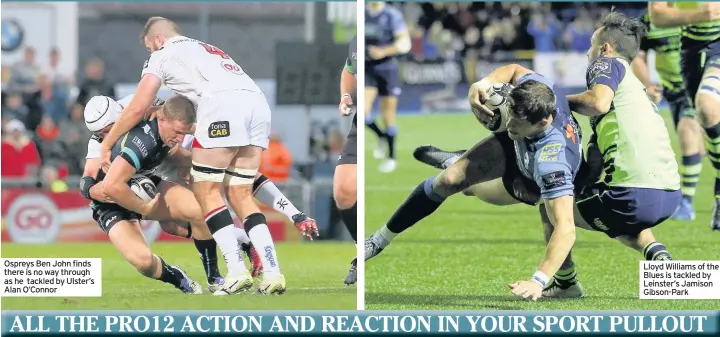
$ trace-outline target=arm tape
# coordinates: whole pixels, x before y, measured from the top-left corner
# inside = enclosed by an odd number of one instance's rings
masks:
[[[94,178],[87,176],[85,176],[81,178],[80,185],[80,190],[82,194],[85,198],[89,200],[93,200],[90,195],[90,190],[93,186],[97,184],[97,182]]]

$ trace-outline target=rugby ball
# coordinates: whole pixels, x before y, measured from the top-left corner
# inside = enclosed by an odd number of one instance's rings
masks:
[[[502,132],[507,130],[507,121],[509,120],[508,99],[510,92],[514,87],[508,83],[500,83],[490,86],[487,91],[488,98],[484,105],[494,112],[494,115],[488,122],[483,124],[487,129],[493,132]]]
[[[157,189],[155,185],[150,178],[140,174],[136,174],[129,180],[128,184],[137,197],[146,202],[150,201],[154,198],[157,193]]]

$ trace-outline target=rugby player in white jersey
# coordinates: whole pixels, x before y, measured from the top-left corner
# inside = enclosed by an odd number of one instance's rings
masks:
[[[275,247],[267,225],[267,221],[252,198],[252,185],[259,166],[262,151],[268,147],[271,121],[271,112],[265,96],[254,82],[233,59],[221,50],[209,44],[180,35],[179,28],[174,22],[160,17],[153,17],[148,20],[141,34],[142,43],[152,53],[145,65],[135,96],[102,143],[101,156],[104,166],[109,163],[110,147],[125,133],[141,121],[163,83],[177,94],[190,99],[197,108],[197,122],[192,154],[192,189],[199,202],[213,237],[221,247],[223,241],[235,241],[232,234],[233,220],[223,198],[223,186],[228,187],[227,197],[236,214],[244,221],[244,227],[253,244],[260,252],[264,270],[263,279],[257,290],[262,294],[283,294],[286,288],[285,279],[281,272]],[[243,264],[230,264],[223,291],[231,293],[253,282],[250,274]]]
[[[100,166],[99,157],[99,151],[100,143],[122,110],[133,98],[134,94],[126,97],[116,102],[111,98],[104,96],[94,96],[85,107],[86,124],[94,136],[89,140],[86,167],[86,171],[97,172]],[[217,265],[216,242],[211,238],[204,240],[198,240],[197,236],[193,234],[191,225],[171,220],[159,221],[162,230],[172,235],[188,238],[194,237],[195,245],[201,257],[208,283],[208,289],[212,292],[217,291],[224,280],[220,275]],[[316,227],[315,221],[296,208],[274,183],[262,174],[258,172],[253,187],[253,193],[260,202],[287,216],[299,229],[304,224],[311,222],[311,226]],[[162,196],[178,185],[187,187],[187,177],[191,162],[188,157],[188,161],[167,161],[160,165],[153,174],[161,179],[158,185],[158,191]],[[233,232],[238,243],[250,260],[252,267],[252,276],[256,278],[262,271],[262,264],[258,253],[252,246],[250,239],[244,230],[236,227]],[[179,146],[179,150],[190,150],[194,139],[193,135],[186,135]],[[147,117],[151,115],[165,102],[160,99],[156,99],[146,113]],[[194,200],[185,199],[177,203],[182,205],[191,204],[196,206],[197,202],[192,194],[183,196]],[[199,206],[191,210],[199,210]],[[196,214],[197,218],[202,214]]]

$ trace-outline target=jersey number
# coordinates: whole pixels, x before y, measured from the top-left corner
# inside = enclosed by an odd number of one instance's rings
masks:
[[[218,48],[205,43],[198,43],[205,48],[208,53],[215,55],[217,55],[224,59],[230,59],[230,58],[225,52]]]

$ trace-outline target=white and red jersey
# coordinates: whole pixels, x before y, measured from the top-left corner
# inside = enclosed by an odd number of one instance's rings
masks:
[[[200,41],[183,36],[176,36],[167,40],[162,48],[152,53],[141,74],[153,74],[159,77],[165,86],[172,90],[177,94],[186,97],[198,106],[201,98],[215,92],[238,90],[245,90],[255,92],[262,92],[256,84],[231,57],[218,48]]]

